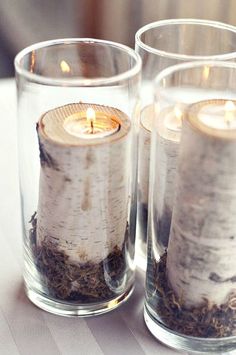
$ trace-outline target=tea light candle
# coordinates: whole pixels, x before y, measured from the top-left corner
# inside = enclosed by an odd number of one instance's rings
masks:
[[[106,137],[111,135],[119,130],[120,125],[116,119],[114,119],[111,115],[104,112],[95,112],[93,108],[89,107],[86,111],[86,114],[82,111],[76,113],[70,116],[65,120],[64,125],[64,129],[70,134],[79,138],[86,139],[90,139]]]
[[[78,103],[80,104],[71,104],[51,110],[41,117],[37,127],[40,149],[40,157],[41,165],[38,208],[37,213],[37,242],[39,246],[46,239],[50,242],[56,244],[58,248],[64,252],[72,263],[84,263],[88,262],[99,263],[115,248],[122,248],[126,232],[129,201],[129,160],[131,149],[131,126],[128,117],[122,112],[115,108],[92,104]]]
[[[233,101],[217,100],[209,100],[203,107],[199,108],[198,116],[200,121],[201,122],[210,128],[216,129],[227,130],[231,130],[236,129],[236,107]],[[211,118],[214,117],[214,119]]]
[[[170,238],[167,255],[167,273],[170,284],[176,294],[186,307],[199,306],[206,298],[211,305],[220,305],[226,303],[229,297],[236,293],[236,220],[235,216],[236,204],[236,113],[235,106],[236,102],[216,99],[201,102],[191,105],[187,113],[182,133],[178,166],[176,197],[174,204]]]
[[[160,112],[157,118],[156,156],[155,169],[155,188],[153,201],[156,224],[156,227],[158,231],[159,240],[166,248],[168,244],[172,213],[173,203],[175,191],[175,185],[177,162],[179,150],[179,145],[181,133],[183,109],[184,108],[176,106],[174,107],[168,107]]]

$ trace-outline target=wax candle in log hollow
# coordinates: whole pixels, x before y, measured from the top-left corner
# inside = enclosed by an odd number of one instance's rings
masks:
[[[178,164],[176,197],[174,205],[170,237],[167,253],[167,271],[168,283],[175,295],[176,302],[181,305],[178,311],[182,314],[181,318],[183,333],[189,326],[189,313],[195,314],[196,322],[201,320],[201,334],[193,329],[191,335],[209,337],[209,326],[212,330],[210,336],[219,337],[236,335],[235,321],[236,277],[236,223],[235,219],[236,193],[236,102],[220,99],[199,102],[190,106],[183,122],[183,127]],[[167,314],[171,318],[170,312],[166,309]],[[171,323],[175,316],[173,312]],[[180,325],[176,321],[176,328]],[[206,318],[206,309],[209,314]]]
[[[224,130],[232,130],[236,129],[236,107],[233,101],[229,100],[221,100],[210,100],[203,106],[199,108],[198,117],[201,122],[210,128]],[[228,135],[229,131],[227,134]]]
[[[88,107],[86,112],[81,111],[74,114],[66,118],[64,125],[65,130],[69,133],[79,138],[87,139],[102,138],[113,134],[119,130],[120,126],[119,122],[115,118],[109,114],[102,112],[96,112],[92,107]]]
[[[51,294],[61,299],[77,298],[85,302],[91,299],[101,301],[123,292],[132,282],[125,272],[129,268],[126,264],[125,245],[128,234],[128,212],[130,201],[130,177],[131,127],[129,118],[120,110],[110,107],[92,104],[79,103],[66,105],[47,112],[39,121],[37,128],[40,150],[40,158],[41,164],[36,231],[36,246],[38,250],[38,263],[40,272],[44,275]],[[51,249],[55,256],[54,264],[58,262],[57,257],[62,258],[61,253],[65,258],[64,270],[73,268],[75,275],[66,280],[66,287],[54,283],[53,279],[58,279],[63,275],[53,275],[55,268],[51,272],[44,273],[45,267],[44,262],[49,263],[45,258],[39,259],[43,249]],[[109,270],[109,259],[116,266],[116,270]],[[95,278],[98,283],[95,290],[93,285]]]

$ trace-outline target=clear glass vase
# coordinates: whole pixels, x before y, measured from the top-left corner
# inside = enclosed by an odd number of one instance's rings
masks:
[[[155,117],[152,135],[150,179],[150,197],[148,231],[148,260],[146,282],[145,321],[150,331],[162,342],[174,348],[189,351],[210,352],[214,353],[231,351],[236,348],[236,263],[235,259],[236,241],[236,226],[235,217],[236,195],[236,64],[231,62],[192,62],[169,67],[157,76],[155,90]],[[160,210],[167,211],[171,201],[171,221],[169,215],[163,213],[160,218]],[[162,181],[163,191],[160,191],[160,178]]]
[[[151,132],[153,113],[153,82],[156,75],[169,66],[189,61],[202,60],[235,60],[236,55],[235,51],[236,45],[236,27],[222,23],[208,20],[190,19],[168,19],[151,23],[138,30],[135,40],[136,46],[136,52],[140,54],[143,63],[142,70],[141,101],[142,110],[140,120],[140,128],[139,133],[140,139],[139,162],[138,185],[138,216],[137,241],[139,245],[140,263],[146,255],[147,223],[148,215],[149,174],[150,154]],[[159,212],[171,217],[171,205],[168,210]],[[170,225],[166,217],[167,222],[165,227],[167,234]],[[162,185],[159,189],[163,190]],[[169,196],[166,196],[167,201]]]
[[[91,39],[64,39],[39,43],[27,48],[18,54],[15,60],[16,76],[18,95],[18,116],[20,183],[22,208],[24,250],[24,278],[27,295],[32,302],[50,312],[63,315],[78,316],[85,316],[103,313],[116,307],[128,298],[132,291],[134,282],[134,251],[136,212],[136,165],[137,137],[136,124],[139,112],[139,87],[141,60],[131,48],[111,42]]]

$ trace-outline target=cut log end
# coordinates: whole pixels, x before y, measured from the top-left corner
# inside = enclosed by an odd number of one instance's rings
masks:
[[[45,140],[49,140],[53,143],[61,144],[67,146],[78,146],[111,143],[124,137],[130,129],[130,119],[123,112],[115,108],[106,106],[84,103],[75,103],[56,108],[56,109],[49,111],[40,118],[38,125],[38,132]],[[111,122],[111,131],[115,132],[115,127],[118,127],[116,134],[109,135],[103,138],[101,137],[97,138],[95,133],[94,138],[86,139],[79,137],[77,137],[69,132],[66,128],[66,123],[70,124],[74,121],[75,122],[80,120],[86,118],[86,112],[90,107],[94,110],[98,120],[104,122],[109,119]]]

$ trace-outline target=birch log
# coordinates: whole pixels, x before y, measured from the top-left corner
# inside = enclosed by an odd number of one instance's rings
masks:
[[[169,245],[167,255],[167,275],[171,287],[186,307],[197,306],[201,304],[204,298],[213,304],[219,305],[225,303],[230,294],[236,292],[236,191],[236,130],[226,130],[212,129],[200,122],[198,118],[198,110],[207,103],[205,101],[192,106],[184,122],[179,157],[176,196],[173,212]]]
[[[117,109],[104,106],[87,104],[70,104],[50,111],[41,118],[37,127],[40,149],[41,171],[40,170],[39,198],[37,216],[37,242],[39,246],[45,238],[55,243],[59,249],[63,251],[69,256],[69,260],[74,263],[84,263],[89,262],[98,263],[105,258],[115,247],[122,248],[127,225],[127,219],[130,201],[129,195],[131,138],[130,122],[127,116]],[[65,123],[68,118],[78,113],[85,112],[88,107],[92,107],[97,112],[103,112],[118,121],[120,128],[118,132],[103,138],[85,139],[76,137],[68,133],[65,128]]]

